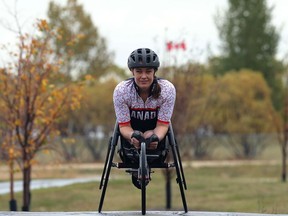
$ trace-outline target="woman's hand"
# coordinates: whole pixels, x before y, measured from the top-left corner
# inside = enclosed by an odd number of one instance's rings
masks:
[[[144,134],[144,138],[147,139],[151,139],[154,141],[152,142],[151,142],[147,148],[151,150],[153,150],[157,149],[159,141],[159,139],[157,135],[153,133],[155,132],[152,130],[148,130],[150,131],[146,131]]]
[[[142,132],[135,130],[131,135],[130,143],[137,149],[140,149],[141,145],[141,141],[142,139],[149,140],[150,142],[148,147],[147,145],[147,149],[153,150],[157,149],[159,141],[159,139],[157,135],[155,134],[153,130],[146,131],[144,134]]]
[[[135,138],[131,138],[130,142],[132,146],[133,145],[136,149],[139,149],[140,148],[140,144],[139,140],[138,140]]]
[[[131,145],[132,145],[137,149],[141,148],[140,147],[140,141],[142,137],[143,139],[143,133],[139,131],[135,130],[131,135],[131,137],[130,141]]]

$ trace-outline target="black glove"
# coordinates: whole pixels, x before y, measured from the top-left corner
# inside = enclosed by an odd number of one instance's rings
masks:
[[[154,142],[159,142],[159,138],[156,134],[152,134],[149,138],[146,139],[149,143]]]
[[[142,132],[138,131],[139,130],[134,130],[134,131],[131,136],[131,138],[135,138],[139,141],[141,141],[143,139]]]

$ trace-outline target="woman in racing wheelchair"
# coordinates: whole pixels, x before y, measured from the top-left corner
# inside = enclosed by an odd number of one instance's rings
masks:
[[[127,156],[131,149],[138,150],[140,147],[140,143],[139,136],[147,140],[152,140],[147,148],[147,154],[155,152],[161,154],[165,148],[165,137],[168,131],[170,121],[174,107],[176,95],[176,91],[174,85],[167,80],[158,78],[156,76],[156,72],[160,65],[159,59],[156,53],[152,50],[148,48],[140,48],[133,51],[128,58],[128,68],[132,73],[133,77],[119,83],[116,87],[113,94],[113,99],[115,112],[121,136],[121,150],[120,155],[122,160],[129,163],[136,163],[137,159],[132,157]],[[137,180],[137,175],[132,175],[132,181],[135,186],[140,189],[141,187]],[[160,156],[160,161],[166,157],[160,154]]]

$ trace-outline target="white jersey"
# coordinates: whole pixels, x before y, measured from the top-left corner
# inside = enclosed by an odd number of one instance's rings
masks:
[[[175,88],[173,84],[167,80],[163,79],[159,79],[157,80],[161,88],[161,92],[159,98],[156,99],[151,96],[150,95],[144,103],[143,99],[139,95],[136,90],[133,78],[121,82],[117,85],[114,91],[113,98],[115,112],[116,114],[117,122],[121,125],[129,124],[130,123],[133,129],[143,131],[154,129],[156,127],[157,121],[167,124],[169,124],[173,112],[176,96],[176,92]]]

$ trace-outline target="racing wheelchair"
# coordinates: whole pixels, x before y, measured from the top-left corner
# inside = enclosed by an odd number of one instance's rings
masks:
[[[178,146],[176,141],[171,122],[166,136],[159,144],[163,141],[161,149],[155,150],[148,150],[146,147],[149,143],[154,141],[153,136],[149,139],[142,138],[140,134],[133,136],[140,141],[141,147],[139,150],[125,146],[124,138],[121,136],[118,124],[116,121],[113,134],[109,141],[108,149],[104,166],[99,188],[102,192],[99,203],[98,212],[101,213],[109,178],[110,172],[112,167],[115,167],[119,169],[126,169],[127,172],[135,176],[135,183],[139,185],[139,189],[141,189],[141,199],[142,215],[146,215],[146,187],[151,179],[152,168],[162,168],[166,169],[171,168],[176,168],[176,182],[178,183],[185,213],[188,212],[184,189],[187,190],[187,186],[186,183]],[[120,144],[118,151],[121,160],[121,162],[113,162],[116,147],[119,142]],[[173,158],[172,162],[166,162],[167,154],[171,149]],[[168,139],[169,146],[166,144]]]

